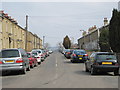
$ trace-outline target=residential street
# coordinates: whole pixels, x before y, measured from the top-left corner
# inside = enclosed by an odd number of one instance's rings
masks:
[[[1,77],[0,78],[2,78],[2,88],[118,88],[118,76],[114,76],[113,73],[102,74],[96,75],[90,75],[90,73],[86,72],[85,71],[84,63],[72,63],[71,64],[70,59],[66,59],[62,54],[56,51],[52,54],[43,62],[39,66],[34,68],[27,72],[28,73],[24,75],[20,75],[12,73],[8,75]]]

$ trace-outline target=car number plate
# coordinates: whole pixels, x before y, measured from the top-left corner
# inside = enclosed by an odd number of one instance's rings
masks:
[[[78,58],[81,60],[82,60],[82,58]]]
[[[15,61],[13,60],[8,60],[4,62],[8,63],[13,63]]]
[[[112,62],[102,62],[102,64],[112,64]]]
[[[78,55],[79,57],[83,57],[83,55]]]

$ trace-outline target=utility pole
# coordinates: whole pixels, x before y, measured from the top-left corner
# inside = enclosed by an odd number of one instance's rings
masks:
[[[43,50],[45,47],[44,48],[45,41],[45,36],[43,36]]]
[[[28,15],[26,15],[26,28],[25,26],[26,32],[26,40],[25,49],[27,52],[27,39],[28,27]]]

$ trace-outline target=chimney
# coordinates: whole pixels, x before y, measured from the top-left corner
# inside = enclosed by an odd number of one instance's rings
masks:
[[[107,18],[104,18],[104,26],[108,25],[108,21]]]
[[[8,16],[8,19],[11,20],[12,20],[11,16]]]
[[[8,18],[8,14],[4,14],[5,17]]]

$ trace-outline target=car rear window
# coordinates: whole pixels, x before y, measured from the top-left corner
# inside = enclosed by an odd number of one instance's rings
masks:
[[[68,49],[66,49],[65,52],[70,52],[70,50]]]
[[[11,58],[16,57],[20,57],[19,52],[18,50],[4,50],[0,53],[2,53],[1,57],[4,58]]]
[[[41,51],[36,51],[39,53],[41,53]]]
[[[97,60],[116,60],[116,56],[113,54],[101,54],[99,55],[98,53],[97,58]]]
[[[29,53],[27,53],[27,57],[30,58],[31,56],[31,54]]]
[[[34,53],[31,54],[36,55],[38,54],[34,52]]]
[[[77,51],[77,50],[73,52],[76,54],[86,54],[86,52],[84,51]]]

